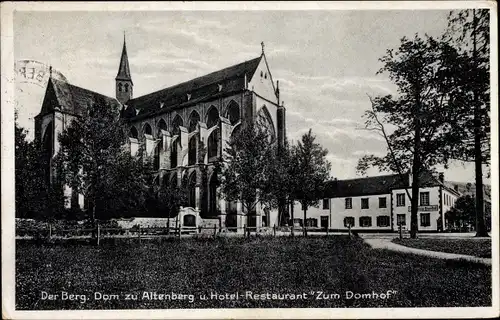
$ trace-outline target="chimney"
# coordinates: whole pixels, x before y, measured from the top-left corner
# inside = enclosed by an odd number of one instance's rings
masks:
[[[440,172],[439,175],[439,181],[442,183],[444,183],[444,172]]]

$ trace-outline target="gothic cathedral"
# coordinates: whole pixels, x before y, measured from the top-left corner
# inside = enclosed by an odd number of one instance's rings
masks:
[[[183,186],[188,190],[186,207],[182,209],[186,218],[194,212],[197,220],[218,220],[221,227],[264,226],[273,225],[268,212],[258,208],[256,214],[249,217],[242,215],[242,205],[238,202],[227,202],[219,197],[217,176],[214,172],[214,163],[224,157],[224,151],[229,140],[246,121],[262,120],[281,146],[285,141],[285,107],[280,103],[279,82],[274,82],[262,45],[262,51],[259,57],[208,74],[137,98],[132,95],[134,85],[128,59],[126,43],[124,39],[118,71],[115,80],[116,97],[112,98],[53,78],[49,80],[40,113],[35,117],[35,134],[42,144],[44,152],[50,162],[59,149],[57,137],[71,122],[74,117],[82,116],[85,106],[99,99],[120,108],[122,116],[128,125],[128,131],[130,152],[135,155],[141,147],[152,160],[155,172],[155,183]],[[68,198],[68,206],[83,206],[83,197],[67,187],[65,191]],[[51,169],[47,168],[47,181],[51,180]],[[186,224],[194,224],[190,219],[180,219]]]

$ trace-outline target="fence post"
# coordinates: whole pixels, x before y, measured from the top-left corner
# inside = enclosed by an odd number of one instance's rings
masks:
[[[402,224],[399,224],[399,238],[402,239],[403,238],[402,229]]]
[[[273,228],[273,236],[276,237],[276,226],[274,223]]]
[[[98,247],[100,243],[100,226],[98,222],[97,224],[97,243]]]
[[[247,227],[245,223],[244,225],[244,238],[248,237],[247,236]]]
[[[214,224],[214,238],[216,238],[217,230],[217,226],[218,225]]]
[[[351,236],[351,225],[349,222],[348,226],[349,236]]]
[[[328,238],[329,233],[329,229],[327,225],[326,230],[326,235]]]
[[[142,226],[138,225],[138,236],[139,244],[141,241],[141,227]]]
[[[52,237],[52,225],[53,224],[49,223],[49,241]]]
[[[181,225],[179,219],[179,213],[176,218],[176,225],[177,231],[177,235],[180,240],[181,237]]]

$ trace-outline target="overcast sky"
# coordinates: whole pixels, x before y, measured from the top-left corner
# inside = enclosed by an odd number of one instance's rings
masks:
[[[388,48],[396,48],[401,37],[419,34],[440,35],[446,27],[448,11],[267,11],[247,12],[209,11],[199,12],[15,12],[14,19],[15,60],[32,59],[51,65],[65,76],[70,83],[110,96],[114,96],[114,86],[125,30],[135,97],[259,56],[261,51],[260,42],[264,41],[266,54],[273,78],[280,81],[281,96],[287,110],[287,132],[290,139],[296,140],[311,127],[321,144],[329,150],[328,158],[332,165],[332,176],[340,179],[356,177],[355,167],[359,158],[365,154],[381,154],[385,152],[385,143],[377,135],[363,130],[363,111],[371,107],[367,95],[394,93],[394,87],[384,75],[374,75],[381,65],[378,60]],[[446,180],[472,182],[474,175],[473,165],[464,166],[457,163],[445,172]],[[41,106],[39,102],[23,105],[20,122],[32,129],[31,117],[39,112]],[[369,174],[379,174],[375,169]]]

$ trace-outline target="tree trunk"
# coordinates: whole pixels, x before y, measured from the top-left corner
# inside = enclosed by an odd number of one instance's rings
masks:
[[[421,169],[420,148],[421,150],[421,134],[420,111],[420,98],[418,93],[416,99],[414,124],[415,128],[414,145],[414,149],[412,171],[412,187],[411,210],[410,237],[413,239],[417,238],[418,226],[418,212],[419,190],[419,176]]]
[[[282,226],[285,224],[286,218],[286,207],[287,203],[286,199],[281,198],[281,199],[278,200],[278,212],[279,210],[278,219],[278,226]]]
[[[92,206],[91,225],[92,223],[92,239],[96,239],[96,229],[95,216],[96,208],[95,201],[93,201]]]
[[[481,138],[480,104],[477,98],[477,93],[473,89],[474,113],[474,143],[475,165],[475,173],[476,201],[475,205],[476,209],[476,237],[487,237],[489,236],[486,229],[484,218],[484,201],[482,171],[482,161]],[[477,47],[476,34],[477,22],[475,9],[473,9],[473,59],[476,63]],[[474,83],[479,79],[473,79]]]
[[[417,238],[418,226],[418,208],[419,202],[418,204],[419,196],[419,185],[418,172],[413,171],[415,172],[410,173],[413,175],[412,191],[411,208],[411,213],[410,234],[410,238],[414,239]]]
[[[304,237],[307,237],[307,226],[306,222],[307,216],[307,208],[304,204],[303,206],[304,218],[303,223]]]
[[[170,211],[167,218],[167,235],[170,235]]]

